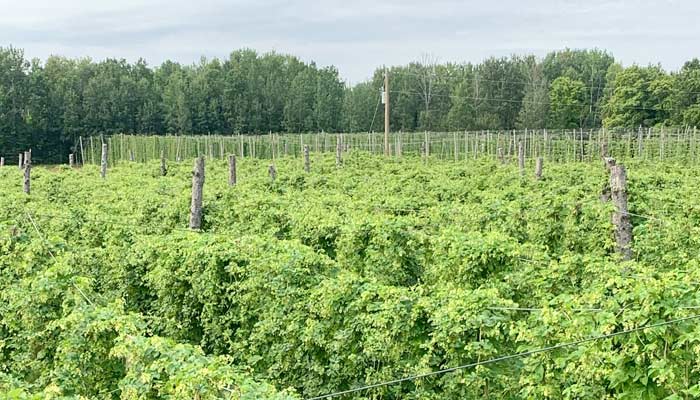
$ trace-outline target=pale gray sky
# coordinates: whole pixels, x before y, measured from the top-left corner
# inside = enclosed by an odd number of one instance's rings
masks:
[[[142,56],[153,66],[167,59],[188,63],[198,61],[200,56],[225,58],[231,50],[247,47],[263,52],[273,50],[298,56],[307,61],[314,60],[321,65],[336,64],[343,78],[354,84],[369,77],[377,66],[403,64],[429,53],[444,61],[479,61],[488,56],[534,53],[541,56],[550,50],[565,48],[604,48],[625,64],[661,63],[666,69],[677,69],[684,61],[700,55],[700,1],[694,0],[519,0],[464,1],[362,0],[291,1],[271,0],[200,0],[196,1],[164,0],[143,1],[131,0],[0,0],[0,46],[12,46],[23,48],[27,57],[45,58],[51,54],[98,59],[112,57],[133,61]]]

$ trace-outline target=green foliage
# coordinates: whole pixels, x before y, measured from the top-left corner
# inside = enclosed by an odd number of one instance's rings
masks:
[[[666,103],[669,96],[673,80],[662,71],[660,67],[651,66],[647,67],[632,66],[616,74],[614,88],[605,108],[604,125],[610,127],[636,127],[640,126],[647,127],[663,123],[668,117],[669,107]]]
[[[376,69],[369,80],[347,84],[335,67],[303,62],[294,56],[271,53],[259,54],[251,49],[236,50],[223,59],[203,59],[191,65],[184,65],[167,60],[160,65],[151,67],[141,59],[133,63],[115,59],[99,61],[52,56],[43,61],[25,59],[23,50],[0,47],[0,154],[8,161],[32,147],[34,164],[64,162],[69,153],[80,153],[79,139],[108,135],[162,135],[185,134],[202,136],[243,134],[382,131],[383,112],[378,95],[384,84],[385,67]],[[389,67],[390,85],[390,125],[393,132],[510,130],[515,129],[630,128],[663,126],[694,127],[700,124],[700,61],[691,59],[676,73],[668,73],[656,66],[624,68],[606,51],[565,49],[552,52],[541,59],[531,55],[488,58],[478,63],[440,63],[428,56],[402,66]]]
[[[582,127],[585,117],[585,87],[583,82],[566,77],[559,77],[552,82],[550,96],[550,121],[549,125],[556,128],[575,128]]]
[[[695,207],[698,167],[674,163],[650,164],[639,160],[626,162],[630,211],[634,228],[634,260],[621,262],[615,251],[610,206],[598,198],[609,177],[600,163],[547,163],[543,181],[520,176],[516,165],[483,158],[455,163],[409,156],[387,159],[352,151],[337,168],[334,158],[313,153],[312,173],[304,173],[298,158],[277,158],[278,180],[272,185],[266,174],[267,161],[249,158],[239,160],[238,185],[229,188],[225,160],[208,160],[204,197],[205,221],[202,233],[187,230],[191,162],[170,163],[167,177],[157,175],[158,164],[119,163],[102,181],[96,168],[34,168],[32,196],[22,194],[16,167],[0,168],[0,291],[0,395],[8,399],[63,398],[148,399],[284,399],[305,398],[517,353],[692,315],[700,300],[697,291],[700,211]],[[502,398],[512,399],[695,398],[700,392],[700,333],[694,320],[370,390],[357,394],[358,398],[413,399]]]

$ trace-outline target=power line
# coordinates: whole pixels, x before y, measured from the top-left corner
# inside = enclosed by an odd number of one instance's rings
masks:
[[[498,103],[533,104],[545,105],[550,104],[549,102],[537,101],[529,101],[524,99],[520,100],[508,99],[501,99],[489,98],[474,96],[463,96],[447,94],[431,94],[431,97],[456,98],[457,99],[467,99],[479,101],[489,101]],[[668,111],[661,108],[637,107],[621,107],[626,110],[649,111]],[[415,91],[395,90],[391,90],[392,93],[402,94],[423,95],[423,93]],[[598,109],[604,109],[605,105],[592,105],[580,104],[580,107]],[[564,106],[578,106],[575,104],[564,104]]]
[[[375,120],[379,106],[381,101],[381,96],[378,100],[377,105],[376,105],[374,113],[370,127],[369,132],[372,132],[373,124]]]
[[[478,75],[478,73],[473,76],[446,75],[434,74],[424,74],[405,71],[393,71],[391,75],[407,75],[419,77],[424,77],[428,76],[435,77],[446,80],[452,80],[462,82],[469,81],[484,82],[508,84],[516,84],[536,86],[536,83],[530,80],[504,79],[493,79],[483,78]],[[592,90],[605,91],[614,90],[616,86],[610,86],[604,85],[600,86],[586,85],[585,82],[583,88]],[[639,83],[650,84],[656,80],[638,80]],[[700,91],[684,92],[690,94],[700,94]]]
[[[454,367],[382,382],[377,383],[343,391],[336,392],[320,396],[309,398],[306,400],[318,400],[330,398],[395,384],[427,377],[435,376],[469,368],[501,362],[519,358],[524,358],[533,355],[552,351],[563,348],[575,346],[590,342],[593,342],[649,329],[665,326],[693,319],[700,318],[700,314],[691,316],[685,317],[621,331],[603,335],[596,336],[537,349],[498,357],[486,360]]]

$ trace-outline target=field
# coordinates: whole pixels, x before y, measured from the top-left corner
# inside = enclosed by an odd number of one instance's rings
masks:
[[[310,173],[304,172],[301,157],[277,153],[275,181],[268,176],[269,159],[238,158],[238,185],[229,186],[226,160],[207,159],[202,230],[188,230],[193,160],[169,161],[167,176],[160,176],[160,161],[112,162],[104,180],[95,165],[33,167],[31,195],[22,192],[22,174],[15,165],[0,168],[0,380],[1,398],[198,399],[308,399],[356,389],[333,399],[683,399],[700,397],[700,205],[700,168],[669,152],[663,160],[626,159],[629,211],[634,230],[633,260],[623,262],[616,250],[611,219],[615,206],[600,199],[610,174],[596,156],[585,162],[545,162],[542,180],[535,179],[531,160],[522,177],[515,160],[502,164],[489,152],[456,161],[408,154],[398,159],[370,154],[358,148],[343,154],[342,166],[332,154],[312,153]]]

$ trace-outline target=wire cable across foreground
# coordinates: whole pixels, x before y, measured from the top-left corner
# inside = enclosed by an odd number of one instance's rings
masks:
[[[388,386],[404,382],[448,373],[456,371],[500,362],[518,358],[522,358],[559,349],[610,338],[659,327],[666,326],[689,320],[700,318],[700,314],[657,323],[647,325],[603,335],[596,336],[537,349],[498,357],[482,361],[439,370],[392,380],[373,384],[347,390],[310,398],[305,400],[318,400],[331,398],[376,388]]]

